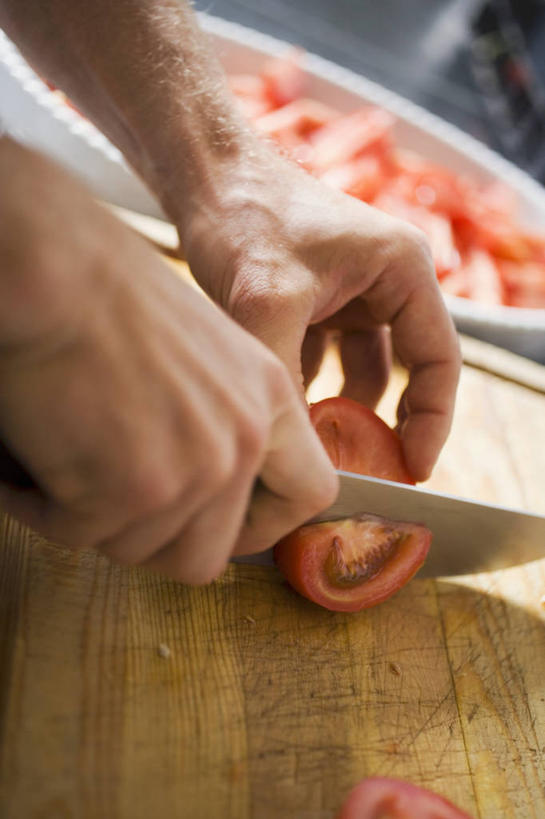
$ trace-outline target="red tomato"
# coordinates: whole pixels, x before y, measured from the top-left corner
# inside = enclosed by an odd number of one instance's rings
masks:
[[[301,595],[333,611],[358,611],[381,603],[401,588],[423,564],[431,542],[431,533],[422,525],[385,519],[371,514],[362,515],[344,520],[302,526],[275,545],[275,561],[289,582]],[[414,483],[407,469],[398,436],[371,410],[347,398],[329,398],[312,406],[310,412],[311,420],[331,460],[337,468],[400,482]]]
[[[454,217],[466,212],[466,205],[469,182],[465,179],[459,178],[445,168],[432,163],[409,151],[397,151],[392,159],[394,175],[402,180],[407,197],[416,204],[422,205],[434,211],[442,212],[450,217]]]
[[[513,306],[540,308],[545,307],[545,269],[543,264],[531,261],[524,263],[517,263],[500,260],[498,266],[507,291],[507,303]]]
[[[269,111],[272,105],[267,95],[264,80],[258,76],[246,74],[238,74],[229,76],[229,86],[237,101],[238,106],[243,114],[249,119],[253,120]]]
[[[350,399],[342,397],[326,398],[310,407],[310,419],[334,466],[338,469],[404,483],[414,484],[406,465],[398,435],[370,409]]]
[[[487,251],[474,247],[463,261],[463,268],[466,274],[469,286],[469,298],[480,303],[501,305],[506,303],[506,296],[505,287],[497,264]]]
[[[368,202],[374,199],[379,193],[385,179],[384,164],[378,156],[366,155],[349,162],[331,168],[319,176],[321,180],[332,187],[342,190],[350,195]]]
[[[317,170],[325,170],[336,165],[347,162],[367,151],[372,151],[381,155],[390,148],[391,132],[395,119],[391,114],[379,108],[369,107],[341,116],[312,133],[310,140],[313,148],[313,167]]]
[[[279,107],[295,100],[303,95],[307,82],[306,76],[301,66],[301,60],[304,53],[302,49],[292,48],[284,56],[268,60],[260,74],[265,83],[268,96],[275,107]]]
[[[374,777],[364,780],[355,787],[335,819],[471,819],[470,816],[439,795],[401,780],[379,777]]]
[[[476,245],[485,249],[495,256],[517,262],[524,262],[532,258],[532,248],[530,242],[522,231],[514,225],[513,221],[502,214],[477,208],[469,210],[464,217],[457,219],[453,222],[457,238],[461,245],[469,247]]]
[[[308,142],[309,136],[313,131],[338,115],[336,111],[330,107],[309,99],[302,98],[274,110],[270,111],[254,120],[254,124],[258,131],[270,137],[287,150],[294,159],[305,162],[307,154],[310,160],[312,154],[312,150]]]

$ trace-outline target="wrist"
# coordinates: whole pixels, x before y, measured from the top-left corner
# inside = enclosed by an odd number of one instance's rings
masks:
[[[245,160],[255,141],[255,137],[246,125],[226,111],[216,122],[196,123],[185,113],[178,123],[171,123],[167,134],[145,138],[138,170],[155,193],[169,219],[178,227],[182,241],[186,225],[202,211],[221,209],[223,201],[229,197],[229,192],[244,186]],[[222,123],[221,129],[217,125],[218,121]]]

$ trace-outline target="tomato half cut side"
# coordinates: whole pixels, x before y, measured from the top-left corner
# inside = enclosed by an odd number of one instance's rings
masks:
[[[374,606],[385,601],[409,581],[423,564],[431,543],[431,532],[423,525],[387,519],[371,514],[362,514],[351,518],[302,526],[279,541],[274,548],[275,561],[290,584],[302,595],[325,608],[336,611],[353,612]],[[400,440],[396,433],[370,409],[348,398],[337,397],[323,400],[310,407],[311,420],[335,468],[399,482],[414,483],[406,466]]]
[[[370,777],[355,787],[337,815],[336,819],[472,819],[469,815],[458,808],[440,795],[401,780],[381,777]]]
[[[422,525],[393,521],[373,515],[363,515],[342,520],[308,525],[301,527],[278,542],[275,547],[275,561],[292,587],[305,597],[329,610],[344,612],[354,612],[377,605],[390,597],[409,581],[424,563],[431,541],[431,532]]]

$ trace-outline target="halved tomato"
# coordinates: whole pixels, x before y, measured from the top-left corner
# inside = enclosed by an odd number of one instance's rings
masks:
[[[372,777],[364,780],[352,790],[336,819],[472,819],[469,815],[458,808],[449,801],[437,794],[402,780],[380,777]]]
[[[352,612],[371,607],[386,600],[410,580],[423,564],[431,542],[431,532],[423,525],[387,519],[370,514],[361,514],[356,517],[335,521],[302,526],[277,543],[274,550],[276,563],[290,584],[301,594],[319,605],[334,611]],[[350,399],[340,397],[326,399],[312,406],[309,412],[312,422],[335,468],[400,482],[414,483],[408,471],[398,435],[371,410]]]
[[[369,408],[351,399],[343,397],[332,397],[318,402],[310,406],[310,419],[335,468],[399,482],[415,484],[406,465],[399,438],[395,432],[378,416]]]

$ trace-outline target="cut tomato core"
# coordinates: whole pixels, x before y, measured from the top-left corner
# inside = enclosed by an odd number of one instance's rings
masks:
[[[399,546],[408,535],[396,527],[394,522],[377,516],[363,515],[357,518],[352,518],[340,522],[336,533],[333,537],[330,550],[325,560],[324,569],[331,583],[341,588],[359,585],[378,575],[386,563],[393,555]]]

